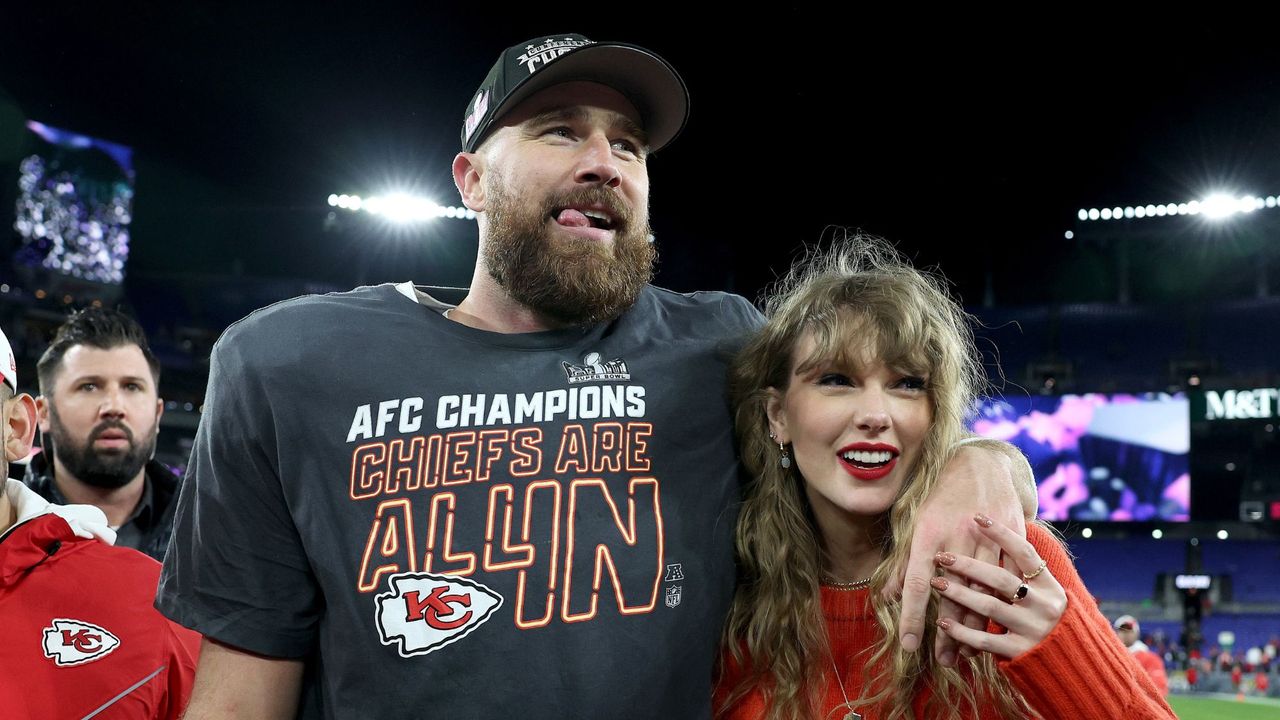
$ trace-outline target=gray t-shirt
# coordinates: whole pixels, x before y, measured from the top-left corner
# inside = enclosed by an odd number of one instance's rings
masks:
[[[156,602],[164,614],[221,642],[267,656],[307,658],[303,716],[330,718],[708,718],[718,638],[733,588],[732,533],[737,514],[738,472],[724,387],[727,361],[761,317],[744,298],[717,292],[683,295],[647,286],[632,309],[615,321],[594,327],[511,335],[483,332],[444,319],[438,302],[406,286],[387,285],[292,300],[261,310],[229,328],[213,351],[207,399]]]

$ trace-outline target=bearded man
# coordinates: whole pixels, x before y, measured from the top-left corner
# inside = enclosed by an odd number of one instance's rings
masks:
[[[150,349],[142,328],[130,317],[116,310],[89,308],[74,314],[62,325],[36,365],[40,390],[37,406],[39,426],[43,437],[43,452],[32,459],[23,481],[48,501],[58,504],[91,504],[103,510],[116,534],[116,546],[134,548],[162,561],[172,530],[178,479],[166,466],[153,460],[163,406],[158,394],[160,364]]]

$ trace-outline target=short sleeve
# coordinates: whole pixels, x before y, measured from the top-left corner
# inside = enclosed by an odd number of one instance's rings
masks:
[[[313,647],[323,606],[315,579],[281,486],[274,414],[288,409],[272,396],[268,370],[283,371],[252,360],[270,350],[269,344],[245,328],[253,316],[228,330],[214,347],[204,410],[176,511],[174,529],[162,572],[156,602],[157,609],[176,622],[220,642],[255,653],[275,657],[302,657]]]

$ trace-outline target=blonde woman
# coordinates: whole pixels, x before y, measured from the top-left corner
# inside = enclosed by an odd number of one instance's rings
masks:
[[[719,716],[740,720],[759,718],[1174,718],[1172,712],[1133,663],[1096,607],[1061,544],[1045,526],[1029,522],[1026,537],[979,514],[970,529],[1002,547],[1003,567],[942,551],[935,561],[956,580],[935,577],[929,617],[944,598],[993,621],[984,631],[944,619],[926,626],[925,648],[942,633],[968,649],[973,658],[940,664],[930,653],[909,653],[896,643],[902,603],[883,591],[908,552],[913,522],[953,449],[966,440],[964,419],[983,381],[967,318],[937,279],[914,270],[881,241],[858,237],[800,264],[767,303],[768,323],[742,352],[732,374],[737,425],[744,465],[751,474],[735,540],[742,575],[727,624],[717,703]],[[990,595],[970,588],[972,582],[990,589]]]

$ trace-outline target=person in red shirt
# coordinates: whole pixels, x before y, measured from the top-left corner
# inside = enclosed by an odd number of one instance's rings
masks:
[[[1136,618],[1130,615],[1122,615],[1115,620],[1114,626],[1121,641],[1129,650],[1133,657],[1148,675],[1164,697],[1168,695],[1168,679],[1163,660],[1146,645],[1140,638],[1140,626]]]
[[[115,535],[101,510],[91,505],[53,505],[17,480],[7,479],[0,493],[0,623],[5,639],[0,645],[0,711],[6,719],[174,720],[179,717],[189,695],[199,649],[200,636],[163,618],[152,606],[160,571],[160,563],[135,550],[112,547]],[[36,407],[31,395],[18,393],[16,366],[7,338],[0,331],[0,398],[3,402],[3,446],[8,460],[23,458],[29,452],[36,424]]]

